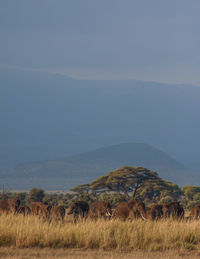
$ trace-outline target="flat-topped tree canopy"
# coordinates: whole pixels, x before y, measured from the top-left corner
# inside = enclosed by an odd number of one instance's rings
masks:
[[[122,192],[127,196],[129,196],[129,193],[133,193],[133,197],[134,197],[137,191],[137,190],[145,181],[150,180],[156,180],[160,179],[157,173],[148,169],[141,167],[135,167],[125,166],[123,167],[122,167],[112,171],[105,175],[98,178],[87,185],[80,185],[72,189],[72,191],[80,192],[83,190],[83,186],[89,188],[86,190],[93,192],[93,191],[100,192],[100,193],[108,191],[115,192]]]

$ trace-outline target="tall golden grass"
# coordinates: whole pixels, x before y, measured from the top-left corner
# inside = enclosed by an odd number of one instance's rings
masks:
[[[125,222],[118,220],[100,220],[95,221],[89,220],[81,221],[76,224],[68,221],[63,222],[57,221],[48,222],[41,219],[36,216],[30,216],[24,217],[21,215],[0,215],[0,246],[9,246],[21,248],[43,247],[56,248],[87,248],[91,249],[96,248],[126,250],[132,250],[130,249],[140,250],[159,251],[171,249],[187,249],[191,250],[195,249],[200,250],[200,221],[175,221],[171,220],[152,222],[154,221],[146,221],[138,220]]]

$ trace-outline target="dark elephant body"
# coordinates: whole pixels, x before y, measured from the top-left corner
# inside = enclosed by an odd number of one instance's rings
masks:
[[[73,215],[75,223],[78,219],[78,217],[85,218],[88,216],[89,210],[89,206],[87,202],[82,201],[79,201],[71,203],[69,210],[68,215]]]
[[[176,219],[182,219],[184,216],[184,211],[183,207],[178,203],[180,202],[167,202],[169,203],[164,203],[163,206],[163,217],[166,218],[171,218],[169,217]]]
[[[153,220],[157,220],[162,218],[163,216],[163,205],[155,204],[153,204],[151,208],[147,210],[149,211],[146,212],[146,215],[147,219]]]
[[[31,213],[31,209],[27,206],[20,206],[18,210],[18,214],[23,214],[24,216],[32,214]]]

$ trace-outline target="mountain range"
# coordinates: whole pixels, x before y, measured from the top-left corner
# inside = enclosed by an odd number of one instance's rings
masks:
[[[63,165],[64,169],[67,162],[59,157],[73,158],[80,154],[103,147],[113,146],[120,143],[144,143],[165,152],[192,171],[198,172],[200,164],[199,160],[200,140],[199,136],[200,128],[199,112],[200,108],[200,87],[189,85],[178,85],[132,80],[79,80],[64,76],[45,72],[29,71],[21,69],[5,68],[0,67],[0,119],[1,123],[0,132],[0,176],[5,176],[5,172],[13,172],[13,182],[19,172],[20,163],[24,171],[24,164],[40,167],[41,163],[35,162],[46,160],[42,165],[46,163]],[[112,164],[104,167],[102,161],[98,172],[105,173],[114,167],[126,165],[124,160],[120,160],[118,156],[118,160],[125,163]],[[60,169],[52,170],[47,166],[50,174],[55,174],[55,179]],[[185,183],[178,174],[174,179],[177,183]],[[151,169],[158,169],[165,174],[163,169],[154,164]],[[200,183],[200,177],[196,173],[195,184]],[[127,161],[132,165],[138,165],[134,159]],[[23,185],[31,186],[28,177]],[[92,179],[87,167],[88,179]],[[87,173],[82,163],[82,172]],[[38,170],[38,174],[43,174],[43,170]],[[72,162],[68,162],[68,169],[70,164],[73,168]],[[96,172],[92,164],[90,169]],[[191,174],[188,183],[192,180]],[[87,158],[85,163],[89,165]],[[159,158],[156,164],[160,164]],[[96,168],[100,166],[95,163]],[[152,166],[147,163],[147,167]],[[62,173],[68,172],[67,169]]]

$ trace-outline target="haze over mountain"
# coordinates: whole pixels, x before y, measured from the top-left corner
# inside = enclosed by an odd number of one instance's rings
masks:
[[[98,80],[77,80],[64,76],[47,73],[26,71],[16,69],[0,68],[0,116],[1,120],[0,135],[1,140],[0,157],[0,170],[14,167],[18,164],[41,160],[54,159],[80,153],[101,147],[120,143],[137,142],[149,144],[161,149],[185,165],[191,167],[199,166],[200,137],[199,139],[200,125],[199,115],[200,107],[200,87],[188,85],[168,85],[160,83],[129,80]]]
[[[34,172],[40,176],[44,171],[45,179],[37,178],[37,183],[49,186],[56,181],[57,173],[61,174],[77,165],[78,157],[66,167],[66,162],[59,157],[70,157],[89,151],[122,143],[144,143],[165,152],[191,170],[183,173],[174,170],[173,165],[168,173],[165,165],[162,169],[160,160],[154,161],[153,166],[179,183],[200,182],[199,170],[200,166],[199,152],[200,148],[200,122],[199,118],[200,104],[200,87],[194,85],[200,85],[199,73],[200,67],[200,36],[199,32],[200,22],[199,10],[200,1],[175,0],[161,1],[132,0],[122,1],[115,0],[105,1],[82,0],[70,1],[46,1],[2,0],[0,6],[0,30],[1,34],[0,51],[0,177],[10,173],[9,181],[16,179],[16,184],[20,182],[15,175]],[[102,167],[103,161],[94,164],[86,155],[80,155],[86,160],[81,162],[82,171],[86,161],[85,175],[90,177],[89,164],[94,173],[100,164],[102,171],[118,165],[108,162],[106,168]],[[32,185],[30,177],[20,176],[25,187]],[[131,159],[127,161],[121,152],[117,161],[135,163]],[[43,164],[44,160],[49,161],[46,166],[50,170],[48,175]],[[145,149],[142,149],[142,162],[146,161]],[[96,159],[99,154],[94,152]],[[126,149],[123,153],[128,156]],[[30,162],[35,165],[29,167]],[[23,166],[27,162],[27,168]]]
[[[77,155],[55,160],[43,161],[17,166],[16,168],[1,172],[0,177],[0,182],[4,183],[7,189],[28,189],[35,186],[51,190],[64,190],[69,189],[79,184],[87,183],[102,175],[107,173],[112,170],[125,165],[134,166],[142,166],[157,171],[162,178],[172,181],[181,185],[192,183],[192,178],[193,174],[183,166],[183,165],[172,158],[165,153],[149,145],[138,143],[124,143],[126,144],[115,145],[95,150]],[[196,181],[193,178],[193,183]]]

